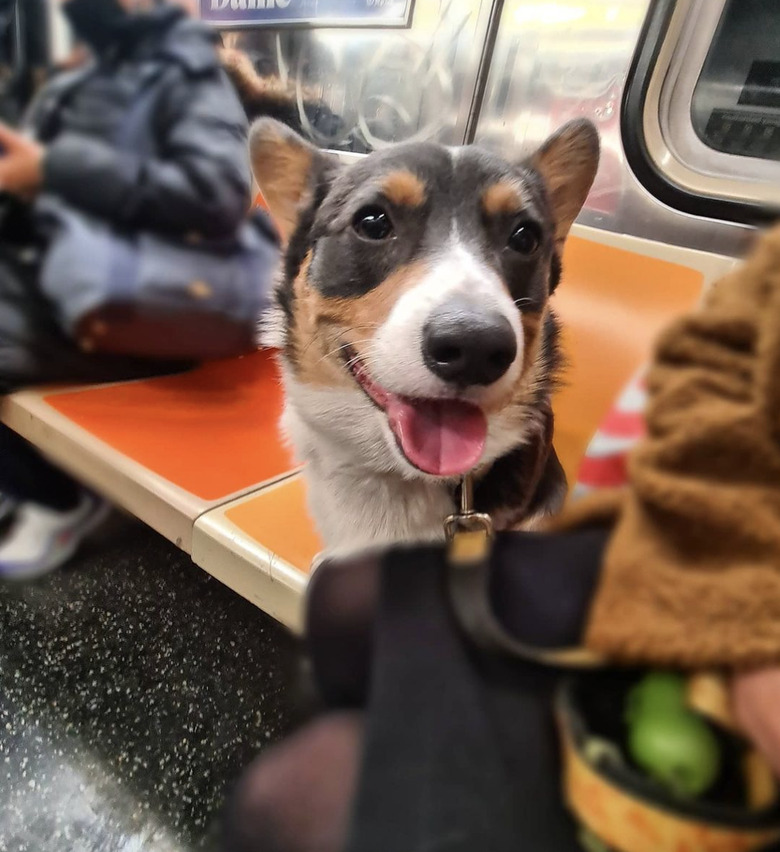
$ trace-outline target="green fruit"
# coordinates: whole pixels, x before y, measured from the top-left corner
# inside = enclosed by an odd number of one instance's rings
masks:
[[[711,787],[720,772],[720,749],[716,737],[705,721],[690,711],[675,711],[645,712],[633,722],[629,731],[628,750],[637,765],[674,795],[687,798],[700,795]]]
[[[629,691],[627,700],[626,721],[631,724],[647,712],[658,712],[684,710],[686,703],[686,680],[681,676],[671,672],[654,672],[645,676]]]

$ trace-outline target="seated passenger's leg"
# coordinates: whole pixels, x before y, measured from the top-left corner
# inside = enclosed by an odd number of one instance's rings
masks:
[[[4,522],[14,514],[17,508],[17,503],[15,499],[9,496],[0,493],[0,524]]]
[[[363,718],[361,713],[341,712],[322,717],[271,750],[246,772],[238,786],[228,811],[226,826],[226,852],[341,852],[345,845],[362,752],[363,734]]]
[[[84,489],[75,481],[41,456],[35,448],[7,427],[0,423],[0,495],[16,504],[14,521],[0,544],[0,576],[11,578],[29,578],[59,567],[71,557],[84,539],[107,514],[106,504]]]
[[[0,493],[21,502],[34,502],[51,509],[62,512],[75,508],[79,502],[81,489],[73,479],[42,457],[35,448],[5,425],[0,424]]]

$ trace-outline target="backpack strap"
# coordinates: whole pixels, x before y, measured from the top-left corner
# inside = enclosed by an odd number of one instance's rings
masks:
[[[213,72],[220,67],[213,45],[205,41],[190,39],[188,44],[182,44],[181,36],[190,23],[198,27],[196,22],[186,22],[175,29],[180,37],[168,40],[161,48],[159,53],[151,60],[148,72],[137,95],[129,105],[123,119],[119,124],[114,142],[117,149],[147,156],[154,155],[159,147],[154,125],[155,114],[160,101],[169,85],[178,80],[196,77]]]
[[[564,668],[592,668],[605,664],[600,657],[584,647],[577,647],[554,649],[541,649],[518,641],[506,631],[494,614],[490,598],[490,552],[483,558],[467,558],[462,561],[453,558],[451,549],[448,570],[448,589],[453,613],[461,629],[470,642],[482,650],[549,666]]]
[[[584,647],[541,649],[519,641],[506,631],[494,614],[490,596],[491,558],[493,546],[493,528],[490,516],[473,511],[473,481],[470,473],[463,477],[460,489],[460,510],[445,521],[445,530],[448,542],[447,567],[447,584],[453,613],[462,631],[471,642],[482,650],[555,667],[572,668],[588,668],[604,664],[602,659]]]

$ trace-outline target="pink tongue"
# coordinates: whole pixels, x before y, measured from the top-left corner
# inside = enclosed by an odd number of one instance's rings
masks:
[[[419,469],[429,474],[439,476],[452,476],[466,473],[478,463],[483,452],[487,435],[487,422],[484,414],[479,407],[460,400],[431,400],[409,401],[390,394],[385,405],[390,426],[408,460]]]

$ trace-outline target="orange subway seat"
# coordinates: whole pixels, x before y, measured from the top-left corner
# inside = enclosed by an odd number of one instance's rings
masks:
[[[225,517],[246,535],[287,563],[308,575],[313,558],[324,549],[324,545],[308,513],[306,505],[306,488],[304,478],[299,476],[282,483],[266,493],[262,492],[250,500],[241,502],[225,511]]]
[[[283,404],[282,389],[272,351],[260,351],[241,358],[211,363],[183,374],[49,395],[44,399],[50,406],[113,448],[166,480],[205,501],[215,501],[275,478],[293,469],[291,453],[281,439],[278,426]]]
[[[567,364],[563,374],[564,386],[554,397],[555,427],[555,446],[570,483],[574,483],[580,463],[591,439],[623,388],[650,357],[655,338],[669,322],[695,305],[703,288],[703,273],[689,267],[576,237],[569,237],[564,254],[562,280],[550,303],[561,320],[563,348]]]

